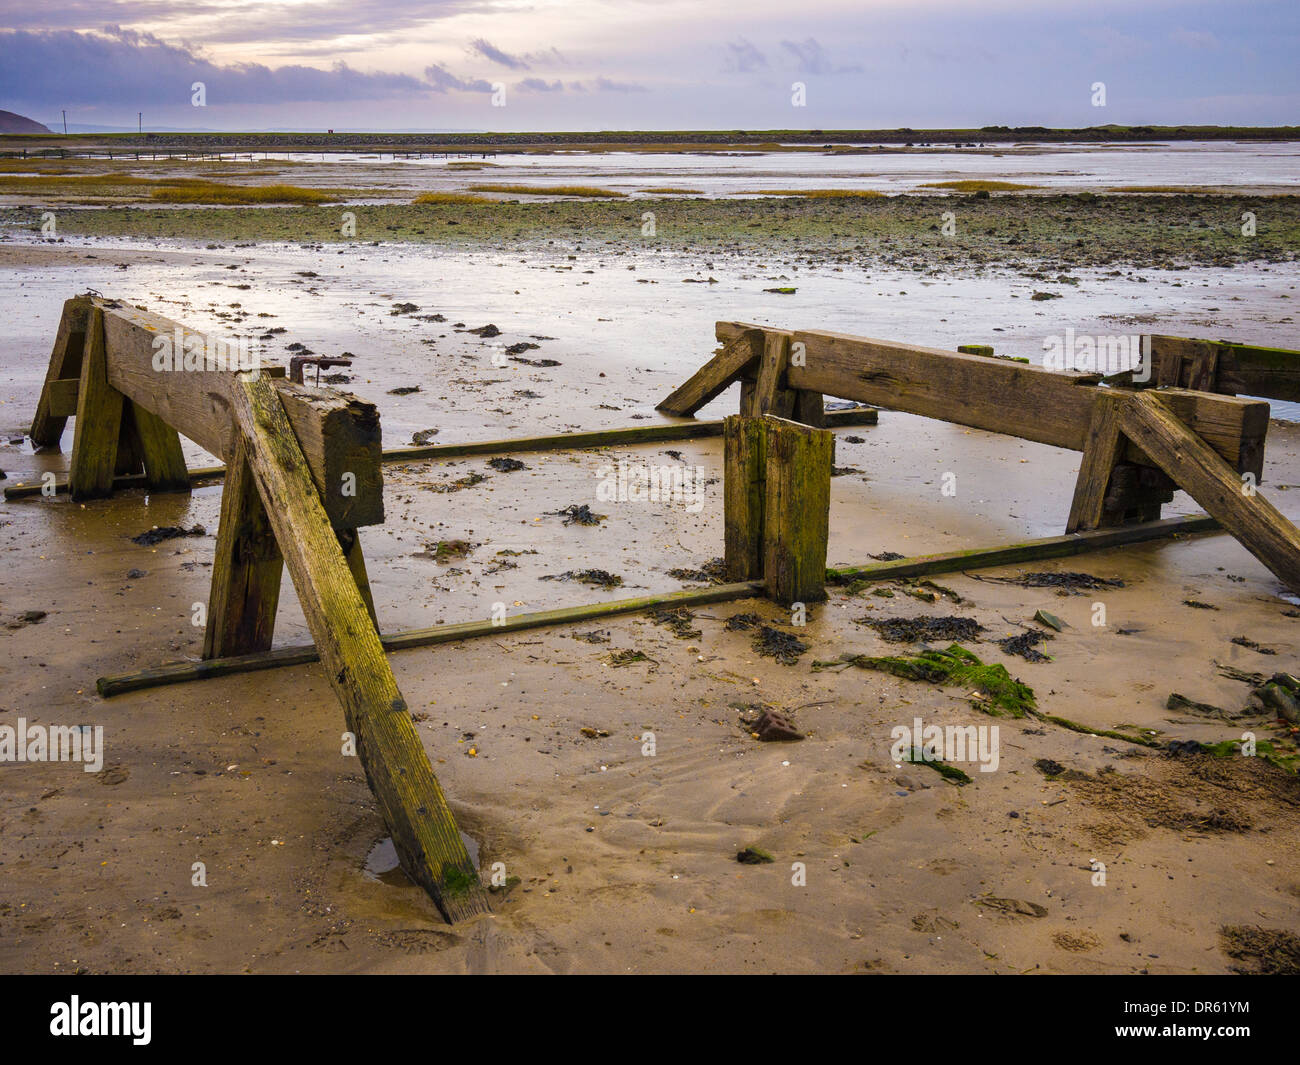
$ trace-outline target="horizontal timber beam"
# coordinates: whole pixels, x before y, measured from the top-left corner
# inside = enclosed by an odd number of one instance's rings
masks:
[[[1043,367],[928,347],[828,332],[794,331],[792,335],[792,355],[787,375],[789,386],[1082,452],[1098,395],[1099,374],[1051,371]],[[1266,402],[1180,389],[1165,389],[1161,393],[1174,413],[1236,470],[1261,475],[1270,408]],[[742,335],[759,327],[744,323],[716,323],[719,339]],[[1149,467],[1155,464],[1136,447],[1129,445],[1122,459]]]
[[[1040,559],[1069,556],[1129,544],[1219,529],[1218,522],[1204,514],[1028,541],[1013,545],[916,557],[858,567],[827,570],[828,583],[841,583],[856,579],[885,580],[999,566]],[[387,652],[635,613],[667,607],[702,605],[762,596],[765,582],[750,580],[698,589],[517,615],[498,625],[489,620],[450,624],[380,636]],[[312,663],[320,660],[314,646],[297,646],[244,656],[169,664],[142,671],[101,677],[97,681],[98,694],[107,698],[135,691],[203,679]]]
[[[1290,401],[1300,401],[1300,352],[1283,349],[1235,343],[1227,341],[1152,335],[1144,338],[1143,351],[1148,352],[1151,362],[1150,381],[1164,381],[1168,363],[1174,362],[1173,372],[1177,372],[1179,364],[1193,362],[1211,355],[1215,357],[1214,391],[1235,395],[1243,395]]]
[[[482,454],[500,454],[624,445],[722,436],[723,420],[616,428],[538,437],[385,449],[380,460],[385,463],[461,457]],[[878,412],[873,408],[826,412],[827,428],[866,426],[878,424]],[[192,486],[224,479],[225,466],[193,467],[189,472]],[[13,500],[41,495],[43,485],[36,483],[18,483],[4,489],[4,499]],[[114,479],[114,491],[146,486],[145,475],[128,475]],[[55,494],[67,493],[67,479],[54,482]]]

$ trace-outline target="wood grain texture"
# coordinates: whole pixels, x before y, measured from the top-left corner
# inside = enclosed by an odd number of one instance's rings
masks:
[[[830,479],[835,437],[827,430],[817,429],[768,415],[761,419],[766,438],[766,475],[764,488],[763,575],[770,598],[783,605],[821,601],[826,598],[824,587],[829,526]]]
[[[1213,389],[1220,393],[1255,396],[1288,401],[1300,401],[1300,352],[1283,349],[1235,343],[1229,341],[1152,335],[1143,338],[1143,347],[1146,351],[1148,341],[1151,361],[1151,383],[1160,382],[1184,366],[1213,355]]]
[[[107,377],[103,317],[98,308],[93,308],[87,324],[83,356],[69,477],[69,495],[75,501],[102,498],[111,494],[115,475],[122,419],[123,395],[109,384]]]
[[[685,417],[692,416],[724,391],[757,362],[762,341],[760,337],[739,335],[724,340],[722,350],[711,359],[656,407],[661,413]]]
[[[190,492],[191,482],[178,432],[154,415],[134,402],[128,402],[123,421],[131,425],[140,450],[146,485],[155,491]]]
[[[56,413],[50,387],[54,380],[79,379],[85,339],[85,331],[91,304],[89,296],[78,296],[65,301],[53,346],[45,382],[29,432],[34,445],[39,449],[58,449],[68,415],[75,414],[76,408],[68,409],[65,394]]]
[[[728,581],[759,580],[763,574],[763,532],[766,468],[766,432],[760,419],[735,414],[724,420],[724,558]]]
[[[1120,429],[1164,470],[1182,488],[1290,589],[1300,591],[1300,531],[1256,490],[1253,494],[1244,490],[1243,477],[1183,423],[1161,392],[1145,391],[1134,393],[1120,410]]]
[[[247,446],[242,439],[237,441],[228,466],[223,491],[202,655],[205,660],[268,651],[272,646],[283,571],[282,555],[249,464]]]
[[[310,470],[273,382],[259,375],[240,374],[231,395],[234,419],[247,442],[249,463],[319,653],[356,741],[358,754],[406,874],[428,892],[450,922],[488,911],[487,898],[386,659],[380,639],[314,484]]]
[[[1103,393],[1094,406],[1066,528],[1066,534],[1102,527],[1107,491],[1113,470],[1119,462],[1124,449],[1124,441],[1119,426],[1119,408],[1125,397],[1120,394]]]
[[[184,343],[206,344],[210,337],[164,317],[114,301],[94,301],[103,312],[110,384],[133,402],[214,455],[225,456],[233,446],[235,433],[231,411],[234,374],[227,369],[155,369],[155,340],[166,338],[175,350],[178,331]],[[273,385],[282,395],[286,416],[309,462],[310,472],[336,528],[351,528],[383,522],[380,424],[376,407],[337,390],[310,388],[279,379]]]
[[[1056,372],[1030,365],[914,345],[827,332],[793,332],[793,342],[804,344],[805,366],[790,366],[786,377],[791,388],[808,390],[1075,450],[1083,450],[1099,390],[1097,374]],[[1181,389],[1161,392],[1180,418],[1238,471],[1262,474],[1263,448],[1268,426],[1268,403]],[[759,326],[719,322],[716,329],[720,338]],[[1136,447],[1128,446],[1123,460],[1149,466],[1154,464]]]

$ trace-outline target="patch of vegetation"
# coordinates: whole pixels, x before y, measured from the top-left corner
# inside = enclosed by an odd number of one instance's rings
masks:
[[[955,180],[925,184],[919,187],[927,188],[944,189],[962,192],[969,192],[1020,191],[1038,189],[1042,186],[995,180],[968,179],[964,180]]]
[[[490,204],[499,202],[487,197],[466,193],[442,192],[426,192],[418,195],[411,201],[413,205],[432,204]]]
[[[921,748],[913,747],[909,753],[904,754],[903,761],[913,764],[926,766],[939,773],[942,777],[959,785],[964,785],[972,782],[972,778],[962,770],[943,761],[926,759]]]
[[[586,198],[623,198],[626,194],[620,191],[587,186],[536,186],[517,184],[480,184],[472,186],[474,192],[489,192],[501,194],[552,195]]]
[[[923,616],[911,618],[892,618],[879,620],[857,619],[861,623],[873,628],[885,642],[910,643],[931,640],[968,640],[977,638],[985,628],[974,619],[956,616]]]
[[[770,189],[757,191],[756,195],[776,197],[800,197],[814,199],[837,199],[882,198],[886,195],[878,190],[860,189]]]
[[[344,198],[341,191],[329,191],[289,185],[241,186],[212,182],[197,182],[183,186],[160,188],[153,191],[151,197],[154,201],[168,203],[228,205],[252,205],[274,203],[309,205],[336,202]]]
[[[914,656],[873,656],[846,654],[836,661],[814,661],[813,671],[851,666],[884,672],[906,679],[944,685],[957,685],[972,687],[985,698],[975,700],[976,707],[996,716],[1008,715],[1019,718],[1036,711],[1035,695],[1030,687],[1013,678],[1001,664],[986,664],[970,651],[955,643],[944,650],[925,650]]]

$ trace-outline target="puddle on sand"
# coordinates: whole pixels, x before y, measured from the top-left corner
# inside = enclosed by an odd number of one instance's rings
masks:
[[[367,856],[363,871],[367,879],[384,883],[391,886],[409,886],[411,882],[401,869],[394,843],[390,837],[385,837],[374,845]],[[460,834],[475,870],[479,869],[479,843],[472,837],[462,831]]]

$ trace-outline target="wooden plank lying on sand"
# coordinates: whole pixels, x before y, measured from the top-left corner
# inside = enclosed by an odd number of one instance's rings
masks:
[[[914,557],[864,566],[827,570],[828,583],[859,579],[886,580],[991,567],[1072,555],[1172,536],[1218,530],[1218,522],[1205,515],[1193,515],[1140,524],[1027,541],[1005,546]],[[380,637],[385,650],[394,651],[602,618],[656,609],[709,604],[761,596],[765,587],[762,581],[752,580],[672,593],[585,605],[507,617],[504,623],[473,621],[395,633]],[[188,681],[311,663],[320,659],[314,646],[295,646],[241,657],[172,663],[143,671],[100,677],[96,688],[103,698]]]
[[[385,463],[459,457],[481,454],[495,455],[521,452],[576,449],[704,438],[723,435],[723,420],[627,427],[536,437],[387,449],[382,452],[381,461]],[[879,412],[873,408],[827,411],[824,416],[827,428],[836,428],[877,425]],[[188,472],[193,485],[221,480],[224,476],[224,466],[195,467]],[[5,488],[4,499],[13,500],[42,494],[41,482],[19,484]],[[146,478],[141,475],[114,478],[113,491],[146,486]],[[67,492],[67,480],[55,481],[54,490],[58,494]]]

